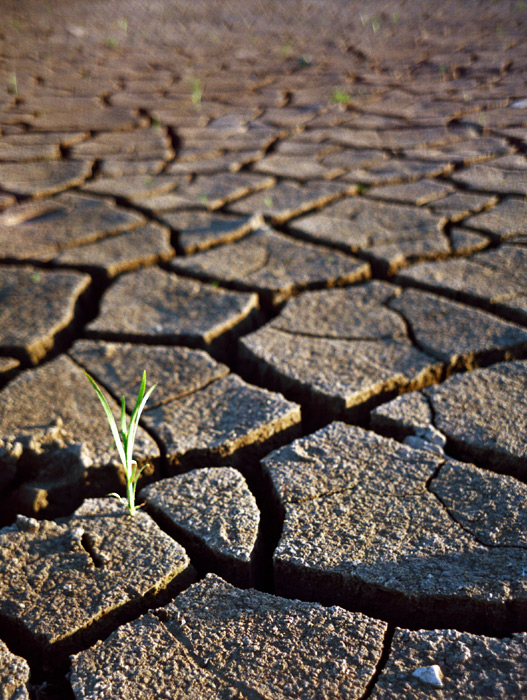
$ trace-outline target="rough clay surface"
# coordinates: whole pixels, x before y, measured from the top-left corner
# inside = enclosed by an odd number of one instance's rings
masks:
[[[442,700],[486,700],[491,697],[520,698],[527,688],[527,681],[523,661],[527,641],[525,634],[516,634],[506,639],[496,639],[449,630],[431,631],[425,630],[413,631],[397,629],[394,635],[388,662],[379,677],[371,696],[372,700],[388,700],[394,698],[425,700],[432,697]],[[436,678],[423,672],[434,666],[438,667]]]
[[[450,450],[464,459],[471,460],[488,469],[511,474],[525,480],[527,473],[527,449],[525,441],[525,432],[527,428],[527,401],[525,389],[527,382],[527,361],[517,361],[508,363],[501,363],[463,375],[453,376],[440,386],[426,388],[420,395],[429,408],[429,417],[426,423],[431,423],[446,436]],[[416,409],[418,398],[405,395],[373,411],[373,425],[399,435],[406,434],[423,425],[423,413]]]
[[[522,627],[527,616],[527,582],[523,575],[527,537],[527,520],[519,505],[527,494],[527,487],[511,478],[492,474],[471,465],[452,461],[429,450],[414,449],[359,428],[335,423],[264,458],[263,466],[272,484],[273,498],[284,519],[282,535],[274,556],[275,583],[278,593],[326,602],[335,600],[346,607],[363,607],[375,616],[396,621],[412,618],[416,625],[463,624],[467,627],[498,630],[511,624]]]
[[[108,499],[92,499],[86,501],[71,517],[62,522],[41,521],[19,516],[15,524],[0,531],[2,587],[0,619],[12,628],[18,643],[28,650],[38,650],[45,664],[56,664],[64,661],[64,656],[105,630],[132,608],[139,610],[180,576],[183,580],[190,561],[183,548],[162,532],[149,516],[140,512],[131,519],[121,503]]]
[[[89,276],[73,272],[51,272],[28,267],[0,266],[0,296],[2,303],[0,310],[0,347],[2,351],[32,364],[37,364],[54,347],[56,334],[72,325],[75,319],[75,308],[77,300],[89,286],[90,280]]]
[[[239,585],[254,583],[254,551],[259,530],[260,514],[254,497],[239,471],[229,467],[203,468],[160,481],[141,490],[140,498],[145,499],[150,511],[163,521],[167,529],[171,529],[178,540],[183,543],[195,563],[199,562],[202,567],[212,568],[225,578]]]
[[[228,246],[190,256],[184,260],[172,262],[171,267],[177,272],[196,276],[209,281],[217,280],[243,290],[257,291],[268,304],[276,304],[302,289],[319,286],[334,286],[363,280],[369,276],[369,265],[335,251],[320,249],[305,243],[292,241],[271,230],[259,230],[240,241]],[[232,265],[233,255],[236,260],[236,267]]]
[[[56,0],[52,3],[19,0],[2,2],[0,34],[0,528],[18,522],[27,538],[34,528],[62,530],[84,500],[126,490],[105,414],[82,370],[100,382],[117,417],[122,395],[130,415],[143,371],[156,387],[143,413],[133,455],[143,470],[138,488],[148,493],[164,488],[165,518],[152,502],[138,513],[162,520],[167,542],[188,547],[189,572],[153,600],[147,592],[148,570],[133,585],[112,583],[135,601],[72,633],[66,615],[57,622],[57,659],[44,638],[32,642],[23,608],[0,620],[0,639],[32,669],[0,683],[2,692],[44,700],[106,697],[273,698],[402,697],[525,698],[525,550],[527,290],[527,99],[527,9],[515,0],[327,1],[323,3],[224,0],[220,3],[123,0]],[[169,628],[152,609],[178,599],[176,590],[188,586],[192,563],[200,576],[214,571],[236,585],[301,598],[314,626],[291,623],[291,601],[207,583],[194,588],[192,635]],[[20,593],[1,575],[2,602],[33,596],[34,616],[45,626],[53,608],[36,573]],[[370,616],[374,636],[331,624],[356,613]],[[438,642],[462,635],[461,666]],[[69,649],[84,653],[87,665],[69,680]],[[50,585],[73,573],[59,556]],[[102,574],[89,537],[81,555]],[[252,621],[260,604],[266,609],[253,646]],[[300,451],[288,466],[275,463],[282,450]],[[40,553],[25,570],[46,571]],[[142,556],[130,549],[129,574]],[[200,651],[220,639],[222,652]],[[427,637],[436,651],[419,655]],[[42,668],[52,658],[60,668]]]
[[[67,505],[78,504],[86,493],[101,495],[120,488],[124,475],[120,473],[118,454],[113,445],[104,413],[98,399],[80,368],[68,356],[63,355],[36,369],[28,370],[20,374],[0,392],[0,453],[2,493],[2,518],[11,517],[18,512],[33,515],[39,512],[56,514]],[[139,427],[136,439],[135,459],[145,467],[144,476],[153,476],[159,455],[158,447],[143,429]],[[105,395],[117,418],[119,406],[110,396]]]
[[[316,604],[287,600],[249,589],[245,591],[234,588],[213,575],[208,575],[203,581],[189,588],[171,604],[140,619],[126,629],[121,628],[108,639],[74,658],[72,682],[77,698],[112,698],[116,693],[123,698],[146,698],[149,691],[146,680],[151,678],[160,697],[227,698],[272,697],[278,700],[313,696],[358,699],[365,690],[381,654],[385,624],[357,613],[350,613],[337,607],[325,608]],[[154,646],[161,651],[152,658],[145,647],[150,636],[160,643]],[[129,657],[128,648],[133,640],[136,664],[125,666],[124,660]],[[187,694],[182,694],[180,682]],[[198,676],[197,669],[205,669]]]
[[[97,319],[88,326],[91,335],[119,339],[132,337],[136,340],[152,339],[180,343],[184,342],[196,345],[206,345],[219,336],[241,324],[259,306],[256,294],[225,291],[154,268],[130,273],[121,277],[116,284],[109,289],[102,302],[101,312]]]
[[[30,671],[28,664],[24,659],[11,653],[5,644],[0,641],[0,696],[1,700],[29,700],[26,684],[29,679]]]

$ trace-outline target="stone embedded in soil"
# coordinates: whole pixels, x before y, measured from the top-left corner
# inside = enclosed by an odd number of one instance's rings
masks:
[[[0,697],[4,700],[29,700],[29,696],[26,684],[28,683],[30,675],[30,669],[26,660],[11,653],[6,645],[0,640]]]
[[[522,324],[527,324],[527,293],[525,283],[527,272],[527,250],[519,245],[504,244],[498,248],[477,253],[469,258],[461,258],[442,261],[420,263],[397,274],[396,281],[415,284],[431,291],[436,291],[482,307],[496,314]]]
[[[348,183],[338,182],[312,181],[303,185],[288,181],[282,181],[266,191],[253,194],[229,206],[229,211],[238,214],[251,214],[256,212],[271,219],[272,224],[280,224],[291,218],[311,209],[321,206],[344,194],[349,194],[355,191],[356,187]]]
[[[369,200],[363,197],[355,197],[343,199],[326,207],[322,211],[301,217],[292,222],[291,229],[311,240],[336,246],[347,252],[355,253],[359,251],[391,273],[415,260],[444,256],[450,253],[449,239],[442,231],[445,220],[426,211],[412,207]]]
[[[248,384],[233,373],[209,383],[200,390],[152,408],[147,407],[143,415],[143,422],[164,447],[172,473],[192,467],[234,463],[244,471],[245,475],[252,476],[251,457],[259,456],[275,446],[298,435],[300,427],[300,407],[296,404],[285,400],[283,396]]]
[[[155,691],[157,697],[197,700],[223,698],[236,700],[248,697],[282,698],[335,697],[352,700],[363,696],[381,656],[386,623],[335,607],[325,608],[317,604],[285,599],[258,591],[236,589],[210,573],[205,579],[179,595],[171,604],[117,630],[106,640],[74,656],[71,680],[77,699],[109,700],[117,695],[122,699],[146,700]]]
[[[521,505],[527,495],[527,486],[514,479],[445,458],[428,450],[417,450],[365,430],[336,422],[271,454],[261,462],[272,484],[273,501],[284,516],[282,535],[274,556],[274,577],[277,593],[349,607],[404,625],[404,619],[421,626],[451,625],[472,631],[522,629],[527,621],[527,580],[523,575],[527,537],[527,515]]]
[[[91,243],[105,236],[130,229],[144,223],[144,218],[137,214],[115,206],[110,201],[76,193],[65,193],[51,199],[21,204],[0,213],[0,256],[7,259],[49,261],[64,250],[74,246]]]
[[[69,511],[87,495],[102,495],[112,491],[123,492],[124,477],[103,410],[95,393],[81,369],[68,356],[62,355],[39,368],[25,371],[13,379],[0,393],[0,463],[5,474],[11,475],[2,489],[1,500],[2,519],[6,522],[18,512],[30,515],[41,512],[52,517]],[[140,465],[146,465],[142,479],[152,478],[160,452],[155,443],[143,429],[139,427],[135,444],[134,457]],[[106,395],[116,417],[120,412],[118,403]]]
[[[370,275],[369,265],[336,251],[326,250],[284,236],[270,229],[261,229],[233,244],[172,261],[171,266],[175,271],[196,276],[206,280],[231,284],[238,289],[257,291],[267,305],[278,304],[301,289],[316,286],[332,286],[364,280]]]
[[[142,266],[168,260],[174,256],[175,252],[170,243],[170,233],[168,229],[155,223],[149,223],[148,225],[123,233],[106,237],[93,243],[68,249],[54,259],[53,263],[60,266],[75,267],[87,270],[91,272],[101,272],[108,278],[113,278],[123,272],[133,270]]]
[[[40,197],[58,192],[83,183],[91,173],[91,162],[70,160],[66,161],[56,160],[15,163],[2,163],[0,174],[0,186],[11,192],[22,195],[29,195]]]
[[[527,361],[515,361],[501,363],[465,374],[452,376],[441,385],[426,388],[420,394],[433,410],[433,421],[436,428],[446,435],[449,449],[462,458],[474,461],[487,468],[511,474],[523,479],[527,476],[527,448],[525,442],[525,432],[527,428],[527,400],[525,390],[527,379]],[[406,435],[423,425],[423,411],[419,409],[416,400],[403,396],[389,403],[379,407],[372,414],[373,426],[397,435]]]
[[[464,221],[464,225],[484,232],[491,236],[494,240],[502,241],[527,232],[527,201],[522,199],[509,197],[503,200],[490,210],[471,216]]]
[[[19,645],[45,665],[57,665],[66,661],[66,655],[95,640],[132,613],[140,614],[159,599],[156,594],[174,590],[192,580],[189,558],[182,547],[162,531],[146,513],[139,511],[131,518],[123,504],[109,498],[86,500],[72,516],[62,521],[41,521],[19,516],[16,523],[0,531],[0,624],[16,637]]]
[[[289,392],[297,400],[307,403],[318,414],[322,408],[332,417],[347,413],[353,414],[374,397],[379,397],[425,385],[438,378],[442,362],[414,347],[406,334],[405,324],[399,314],[387,307],[388,301],[401,292],[397,288],[382,282],[372,282],[358,287],[310,292],[289,301],[280,314],[270,323],[240,340],[241,356],[261,378],[280,391]],[[444,317],[439,322],[444,326]]]
[[[207,249],[219,244],[233,242],[243,237],[263,223],[261,216],[257,215],[233,216],[213,212],[194,210],[181,210],[162,214],[158,217],[172,229],[177,231],[177,243],[186,255]]]
[[[4,354],[15,356],[20,360],[34,364],[40,361],[57,343],[57,338],[60,333],[73,332],[76,305],[80,296],[86,291],[91,281],[89,276],[75,272],[59,272],[28,267],[0,266],[0,297],[2,301],[0,308],[0,348]]]
[[[452,174],[451,177],[454,181],[459,182],[471,189],[510,194],[523,195],[527,195],[527,183],[525,171],[517,170],[510,170],[491,166],[487,164],[482,164],[463,169]]]
[[[86,327],[90,336],[117,340],[132,339],[140,342],[144,339],[207,346],[221,336],[231,332],[238,333],[252,323],[251,319],[258,307],[258,297],[254,294],[222,290],[196,281],[180,277],[157,268],[151,268],[125,274],[109,288],[103,297],[100,315]]]
[[[255,500],[240,472],[230,467],[200,469],[159,481],[143,489],[139,495],[139,499],[144,499],[153,515],[163,523],[167,532],[172,532],[175,539],[183,545],[191,557],[194,565],[199,565],[205,570],[213,571],[235,584],[246,586],[254,584],[254,557],[260,519],[260,513]]]
[[[444,698],[451,700],[484,700],[488,698],[506,698],[510,700],[522,700],[525,695],[526,684],[524,659],[527,642],[527,634],[515,634],[507,638],[499,639],[465,633],[454,630],[424,630],[412,631],[404,629],[396,629],[391,645],[388,661],[377,680],[370,696],[371,700],[392,700],[396,698],[411,698],[415,700],[427,700],[431,697]],[[439,665],[442,686],[439,690],[430,683],[418,678],[417,670],[428,668],[432,665]]]

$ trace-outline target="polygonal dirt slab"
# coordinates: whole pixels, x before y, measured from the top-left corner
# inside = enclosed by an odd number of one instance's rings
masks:
[[[29,514],[42,511],[51,516],[70,511],[86,494],[101,495],[113,491],[122,491],[122,470],[104,413],[95,393],[82,371],[71,359],[63,355],[37,369],[25,371],[10,382],[0,393],[0,454],[2,498],[2,518],[4,522],[18,512]],[[135,445],[134,458],[141,464],[146,464],[144,476],[152,476],[159,454],[157,444],[139,427]],[[115,401],[107,397],[115,415],[119,416],[119,407]]]
[[[34,162],[10,163],[2,163],[0,174],[0,186],[9,191],[18,194],[35,196],[39,197],[55,193],[83,183],[91,173],[91,162],[79,161],[61,161],[47,160]]]
[[[373,425],[396,435],[406,435],[431,422],[448,438],[448,451],[491,469],[515,475],[524,480],[527,474],[527,447],[525,441],[525,432],[527,428],[527,361],[518,361],[498,364],[466,374],[453,376],[441,385],[428,388],[413,396],[401,397],[376,409],[372,415]]]
[[[56,272],[28,267],[0,266],[0,348],[3,353],[34,364],[41,360],[55,344],[57,336],[60,332],[64,333],[74,323],[76,302],[88,287],[91,281],[89,276],[73,272]]]
[[[491,236],[495,240],[502,241],[527,232],[527,202],[523,199],[508,197],[503,200],[490,210],[468,217],[464,223],[468,227],[483,231]]]
[[[255,547],[259,529],[260,513],[255,500],[240,472],[230,467],[200,469],[159,481],[143,489],[139,495],[147,504],[150,511],[188,552],[194,564],[204,570],[213,571],[235,584],[244,586],[255,585]]]
[[[170,243],[170,233],[168,229],[157,224],[149,223],[148,225],[117,235],[108,236],[101,240],[90,244],[69,249],[53,260],[54,264],[61,266],[76,267],[92,272],[101,272],[108,278],[112,278],[125,271],[130,271],[142,266],[168,260],[176,254]]]
[[[292,156],[280,154],[271,154],[258,162],[253,168],[254,172],[264,173],[278,177],[291,178],[297,180],[322,179],[331,179],[345,172],[343,168],[335,167],[331,168],[321,164],[311,157]]]
[[[405,323],[397,313],[387,308],[388,301],[401,290],[380,282],[372,282],[359,287],[311,292],[289,301],[278,317],[264,327],[240,340],[241,356],[262,379],[310,406],[319,415],[321,407],[332,416],[355,410],[375,397],[399,390],[412,388],[429,383],[438,375],[441,362],[415,348],[407,337]]]
[[[230,684],[214,671],[207,670],[206,666],[189,651],[184,641],[179,641],[153,613],[148,613],[138,619],[121,626],[103,642],[99,641],[91,648],[72,657],[72,670],[69,677],[76,700],[146,700],[154,697],[179,700],[244,700],[248,697],[236,688],[238,684]]]
[[[154,211],[161,209],[186,209],[194,207],[200,207],[204,209],[214,210],[223,206],[228,202],[235,200],[249,193],[271,187],[275,182],[274,178],[250,173],[218,173],[220,174],[198,176],[192,183],[181,186],[175,193],[171,193],[165,197],[154,198],[150,202],[148,197],[135,197],[134,201],[139,204]],[[172,177],[183,177],[174,175]]]
[[[291,229],[311,240],[337,246],[348,252],[361,252],[380,265],[386,272],[391,273],[415,260],[444,256],[451,252],[448,239],[441,230],[446,220],[414,207],[384,203],[357,197],[341,200],[326,207],[320,212],[298,218],[291,225]]]
[[[446,217],[450,221],[456,222],[467,217],[474,212],[478,212],[494,205],[498,200],[497,196],[483,195],[466,192],[455,192],[437,200],[432,201],[428,205],[432,212],[440,216]]]
[[[251,324],[251,318],[258,306],[257,294],[225,291],[196,281],[183,278],[156,268],[124,274],[104,295],[99,316],[87,328],[91,337],[103,337],[109,339],[134,339],[139,341],[147,339],[206,346],[219,337],[231,331],[242,332],[245,324]]]
[[[74,246],[90,243],[102,237],[135,227],[144,222],[144,217],[115,206],[108,201],[75,193],[66,193],[51,199],[17,206],[9,209],[0,215],[0,256],[21,260],[49,261],[64,249]]]
[[[140,387],[143,370],[147,373],[148,385],[157,384],[156,389],[148,400],[147,409],[198,392],[216,380],[229,374],[229,368],[213,359],[202,350],[192,350],[187,348],[85,340],[78,340],[68,353],[103,385],[109,388],[114,396],[124,396],[129,407],[134,405]]]
[[[253,590],[239,590],[211,574],[178,596],[173,603],[118,630],[106,640],[74,657],[71,682],[78,699],[106,700],[117,696],[141,700],[151,696],[153,687],[157,697],[197,700],[219,698],[341,698],[345,700],[357,700],[362,697],[380,658],[386,626],[383,622],[337,608],[324,608],[317,604],[288,600]],[[129,657],[135,662],[126,665]]]
[[[129,405],[135,400],[143,370],[147,372],[148,382],[159,383],[143,413],[143,422],[163,444],[172,470],[223,463],[239,462],[246,473],[252,466],[247,459],[248,454],[262,454],[274,445],[281,444],[298,434],[300,418],[299,406],[287,401],[280,395],[249,385],[228,370],[226,366],[216,362],[202,351],[195,351],[184,348],[165,348],[153,346],[81,341],[74,345],[70,354],[116,396],[124,395]]]
[[[135,198],[151,196],[171,191],[186,182],[186,178],[179,175],[153,175],[146,174],[142,175],[124,175],[120,177],[103,177],[95,179],[85,184],[82,189],[85,191],[105,195],[110,195],[118,197]]]
[[[253,290],[259,293],[263,303],[269,306],[280,303],[300,289],[321,286],[334,286],[366,279],[370,272],[368,264],[334,251],[326,250],[288,238],[269,229],[261,229],[231,245],[172,261],[171,266],[174,270],[210,281],[218,280],[243,290]]]
[[[173,229],[177,230],[177,243],[186,254],[191,254],[219,244],[232,242],[241,238],[262,224],[263,220],[260,215],[233,216],[205,211],[193,210],[181,210],[162,214],[159,218]]]
[[[521,170],[510,170],[496,167],[492,167],[487,164],[475,165],[461,170],[452,174],[451,178],[457,182],[459,182],[471,189],[510,194],[527,195],[527,185],[526,172]]]
[[[447,183],[428,179],[423,179],[416,182],[378,187],[373,187],[368,190],[368,197],[378,198],[378,199],[421,206],[443,197],[454,191],[453,186]]]
[[[163,445],[172,471],[178,471],[189,467],[223,463],[234,463],[250,478],[252,474],[252,458],[263,454],[277,444],[282,444],[299,433],[301,415],[299,406],[284,399],[282,395],[249,385],[237,376],[231,374],[212,383],[196,393],[145,411],[143,418],[144,423]]]
[[[15,524],[0,531],[0,626],[16,637],[18,644],[45,664],[59,665],[68,654],[108,631],[132,612],[141,613],[156,600],[155,596],[168,588],[172,591],[190,580],[189,559],[183,548],[162,531],[148,515],[140,511],[131,518],[122,504],[112,499],[89,499],[69,518],[62,522],[38,521],[20,515]]]
[[[271,454],[261,462],[273,485],[273,498],[285,518],[281,538],[274,555],[274,577],[277,593],[363,610],[401,625],[443,626],[450,625],[472,631],[522,629],[527,621],[527,580],[523,574],[527,541],[527,515],[522,505],[527,495],[527,486],[514,479],[451,460],[427,450],[414,449],[357,427],[336,423]]]
[[[75,159],[107,158],[113,156],[117,156],[122,159],[152,159],[159,158],[167,160],[173,156],[169,138],[159,129],[148,128],[136,130],[130,132],[110,133],[102,133],[71,148],[71,156]]]
[[[527,349],[527,331],[520,326],[500,319],[486,312],[419,290],[409,288],[403,290],[399,290],[399,294],[388,302],[388,307],[401,315],[407,324],[415,344],[424,352],[443,361],[449,367],[472,367],[481,360],[501,359],[504,355],[507,359],[523,355]]]
[[[6,645],[0,640],[0,697],[4,700],[29,700],[29,697],[26,686],[30,675],[30,669],[25,659],[11,653]]]
[[[53,98],[53,103],[50,103],[46,111],[40,111],[35,117],[31,116],[27,119],[35,130],[48,131],[52,130],[61,131],[112,131],[131,128],[137,126],[138,122],[136,117],[132,115],[131,111],[117,107],[99,107],[95,101],[91,105],[89,101],[72,109],[64,107],[57,98]]]
[[[452,171],[454,165],[446,160],[443,162],[429,162],[406,159],[402,160],[393,158],[385,163],[374,166],[370,168],[356,168],[351,170],[341,178],[345,181],[370,185],[376,185],[387,184],[418,180],[422,178],[430,178],[448,174]]]
[[[336,182],[313,181],[303,185],[288,181],[281,181],[269,190],[253,194],[229,206],[229,211],[239,214],[251,214],[256,212],[271,219],[272,224],[280,224],[291,218],[311,209],[321,206],[327,203],[343,194],[350,194],[356,190],[355,186],[348,183]]]
[[[505,244],[496,249],[481,252],[465,259],[420,263],[398,274],[396,280],[412,283],[429,290],[439,292],[482,307],[488,310],[522,324],[527,324],[527,292],[525,282],[527,275],[527,249],[518,245]]]
[[[376,700],[410,699],[415,700],[428,700],[432,697],[444,700],[487,700],[491,698],[506,698],[510,700],[523,700],[527,686],[525,671],[525,651],[527,643],[527,634],[516,634],[504,639],[497,639],[449,630],[430,631],[426,630],[413,631],[397,629],[392,640],[388,661],[377,680],[370,698]]]

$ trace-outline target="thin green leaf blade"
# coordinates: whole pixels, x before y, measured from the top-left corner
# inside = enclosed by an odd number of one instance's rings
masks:
[[[85,372],[86,375],[94,388],[99,399],[102,405],[112,433],[119,456],[124,466],[126,466],[126,456],[114,417],[108,404],[107,401],[99,387],[90,375]]]
[[[140,417],[148,399],[158,384],[154,384],[147,392],[142,399],[141,404],[135,409],[130,421],[127,450],[127,459],[132,460],[134,444]]]

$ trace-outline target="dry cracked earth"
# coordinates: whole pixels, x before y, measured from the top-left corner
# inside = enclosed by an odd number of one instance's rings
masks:
[[[525,2],[294,2],[45,2],[3,0],[0,21],[0,691],[1,700],[292,699],[524,699],[527,695],[527,7]],[[104,414],[83,370],[96,377],[117,414],[121,395],[132,407],[143,369],[156,388],[144,412],[136,442],[142,509],[132,519],[108,492],[123,491],[123,479]]]

